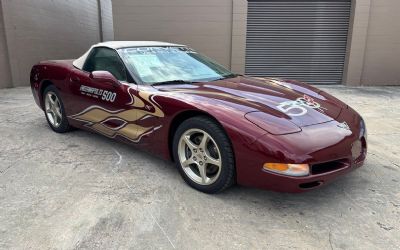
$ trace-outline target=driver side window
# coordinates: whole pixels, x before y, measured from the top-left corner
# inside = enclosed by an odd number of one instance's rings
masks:
[[[111,73],[114,77],[120,81],[127,81],[126,69],[117,52],[111,49],[107,48],[103,48],[94,48],[88,57],[83,67],[83,70],[88,72],[99,71],[107,71]]]

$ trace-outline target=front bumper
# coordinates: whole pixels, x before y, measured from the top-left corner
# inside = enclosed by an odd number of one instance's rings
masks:
[[[347,120],[350,125],[349,131],[340,127],[341,122],[333,121],[301,128],[303,132],[278,136],[269,134],[265,135],[252,144],[245,147],[241,147],[239,151],[235,149],[237,162],[237,182],[242,185],[282,192],[303,192],[324,185],[345,174],[362,166],[366,157],[367,147],[365,130],[361,130],[363,122],[360,116],[352,112],[348,112],[338,119],[340,121]],[[264,170],[262,167],[265,162],[278,163],[309,164],[313,170],[308,176],[300,177],[295,177],[283,175]]]
[[[324,185],[333,181],[339,177],[348,173],[354,170],[363,165],[364,161],[360,161],[352,164],[346,164],[341,168],[323,173],[319,174],[312,174],[308,176],[302,177],[296,177],[286,176],[265,171],[261,170],[259,174],[262,181],[256,185],[259,188],[267,189],[280,192],[296,193],[301,192],[307,191]]]

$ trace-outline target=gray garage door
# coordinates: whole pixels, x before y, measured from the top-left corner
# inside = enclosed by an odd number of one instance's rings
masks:
[[[349,0],[249,0],[248,7],[246,52],[246,74],[256,76],[263,76],[280,77],[322,84],[340,84],[342,80],[351,5]]]

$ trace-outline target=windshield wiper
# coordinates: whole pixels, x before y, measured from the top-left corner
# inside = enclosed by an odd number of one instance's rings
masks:
[[[225,76],[224,75],[222,79],[234,78],[240,76],[240,74],[233,73]]]
[[[236,74],[232,73],[233,74],[226,75],[219,78],[217,78],[210,81],[215,81],[222,80],[230,78],[234,78],[238,76],[242,76],[240,74]]]
[[[152,83],[151,85],[154,86],[161,85],[176,84],[192,84],[192,82],[190,81],[181,80],[177,79],[179,80],[171,80],[159,82]]]

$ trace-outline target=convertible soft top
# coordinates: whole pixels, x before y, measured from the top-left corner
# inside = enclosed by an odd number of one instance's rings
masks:
[[[95,47],[107,47],[113,49],[117,49],[133,47],[146,47],[161,46],[182,47],[186,45],[167,43],[169,42],[151,41],[107,41],[109,42],[104,42],[93,45],[87,52],[73,62],[73,64],[76,68],[81,69],[82,69],[85,61],[91,50]]]

